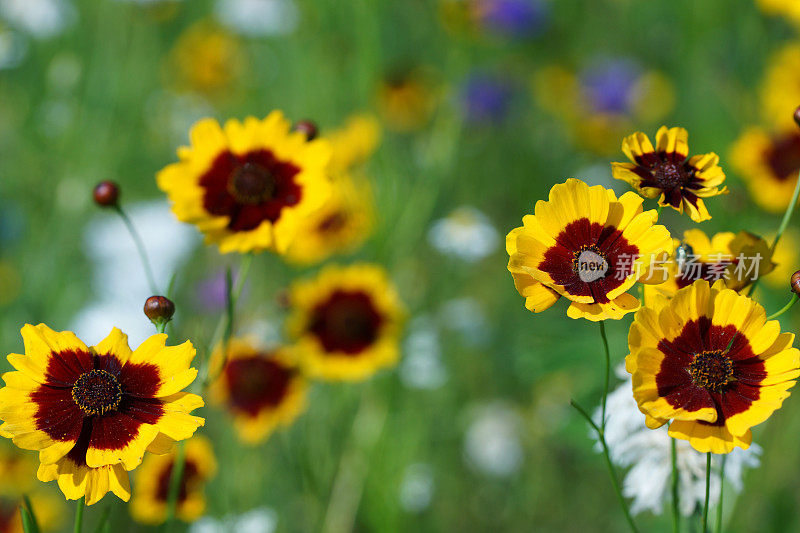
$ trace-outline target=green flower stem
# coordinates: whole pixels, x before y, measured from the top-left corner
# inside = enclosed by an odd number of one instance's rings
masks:
[[[770,247],[770,256],[774,253],[783,234],[790,221],[798,202],[798,198],[800,195],[800,175],[799,175],[793,194],[792,198],[784,214],[776,234],[775,238]],[[757,285],[761,278],[760,277],[753,282],[747,296],[752,296],[754,293]]]
[[[677,446],[676,439],[670,437],[671,445],[671,457],[672,473],[671,484],[672,506],[673,532],[678,533],[680,529],[679,493],[679,474],[677,466]]]
[[[118,205],[113,208],[124,223],[134,242],[145,272],[152,295],[158,295],[159,293],[146,251],[144,244],[132,221],[121,207]]]
[[[602,447],[604,456],[612,482],[613,487],[618,499],[623,512],[632,532],[639,533],[631,515],[626,501],[621,491],[616,471],[610,457],[610,453],[605,438],[603,429],[597,426],[597,425],[583,408],[573,400],[569,403],[584,417],[597,434]]]
[[[177,502],[178,498],[185,465],[185,450],[184,443],[180,442],[177,446],[177,450],[175,456],[171,473],[167,503],[167,507],[168,513],[165,525],[169,525],[173,521],[176,516],[177,508]]]
[[[776,318],[780,316],[791,309],[800,298],[796,295],[793,292],[791,298],[787,304],[778,311],[768,316],[766,320],[771,320]]]
[[[85,503],[85,496],[79,499],[76,504],[76,508],[74,526],[73,533],[80,533],[82,529],[84,511]]]
[[[724,475],[727,455],[723,455],[722,458],[720,472],[720,488],[719,497],[717,505],[716,523],[715,530],[718,533],[722,533],[723,508],[724,492]]]
[[[610,351],[605,328],[605,322],[600,320],[600,332],[605,351],[605,378],[604,391],[602,399],[601,418],[601,427],[603,432],[605,431],[606,417],[606,406],[609,389],[610,375]]]
[[[711,460],[712,455],[711,452],[707,452],[706,470],[705,491],[705,501],[703,510],[702,529],[703,533],[708,533],[708,514],[709,510],[710,490],[710,482]]]

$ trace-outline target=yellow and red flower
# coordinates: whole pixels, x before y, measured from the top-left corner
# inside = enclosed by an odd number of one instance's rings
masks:
[[[734,143],[731,150],[731,161],[738,174],[743,178],[754,201],[765,210],[776,213],[783,212],[789,204],[800,172],[800,131],[795,124],[776,134],[770,134],[764,129],[757,127],[748,128]]]
[[[399,338],[404,311],[398,295],[381,266],[367,264],[358,264],[346,267],[328,266],[314,279],[294,283],[290,292],[292,311],[287,322],[287,328],[292,339],[296,341],[296,347],[303,369],[312,377],[334,380],[363,380],[379,369],[395,364],[399,356]]]
[[[719,165],[719,157],[714,153],[710,153],[689,157],[688,134],[684,128],[668,128],[664,126],[657,131],[655,148],[647,135],[641,132],[634,133],[623,140],[622,150],[632,163],[612,163],[614,177],[627,182],[646,198],[658,198],[659,205],[671,207],[681,213],[686,212],[694,222],[701,222],[711,218],[702,199],[728,193],[727,187],[721,186],[725,179],[725,175]]]
[[[264,350],[257,347],[256,343],[238,339],[232,339],[225,350],[218,348],[212,357],[212,368],[217,368],[214,375],[218,375],[210,389],[211,397],[215,404],[223,405],[231,412],[238,436],[245,443],[256,444],[265,440],[279,427],[290,425],[306,407],[307,381],[301,373],[292,353],[285,349]],[[224,359],[224,367],[219,369]]]
[[[705,280],[699,280],[677,292],[671,300],[658,299],[652,307],[643,308],[636,313],[628,338],[630,353],[626,359],[626,368],[632,374],[633,394],[649,428],[658,428],[670,420],[669,435],[688,441],[699,452],[730,453],[735,447],[748,448],[751,442],[751,428],[764,421],[782,405],[800,372],[800,351],[792,347],[794,334],[780,332],[779,321],[766,321],[766,313],[761,305],[717,282],[713,287]]]
[[[185,444],[185,459],[181,479],[179,480],[176,504],[176,517],[185,522],[193,522],[202,516],[206,509],[205,486],[217,473],[217,464],[210,441],[199,435],[188,440]],[[164,522],[168,515],[169,494],[176,454],[174,452],[159,456],[151,455],[146,458],[136,476],[136,485],[130,508],[131,513],[135,520],[143,524],[156,525]]]
[[[655,210],[643,211],[641,197],[631,191],[617,199],[614,192],[601,186],[590,187],[578,179],[570,179],[551,188],[549,200],[537,202],[534,215],[525,215],[522,226],[513,230],[507,235],[506,246],[510,257],[508,267],[519,293],[526,298],[526,307],[533,312],[540,312],[550,307],[562,296],[572,301],[566,315],[572,318],[586,318],[590,320],[618,319],[640,307],[637,298],[627,292],[638,280],[647,281],[650,267],[657,258],[670,249],[671,241],[667,228],[655,224],[658,215]]]
[[[190,341],[173,347],[165,346],[166,334],[153,335],[134,351],[129,348],[126,335],[115,328],[98,346],[88,347],[71,332],[57,332],[42,324],[24,326],[21,331],[26,354],[10,354],[7,359],[16,370],[3,375],[6,386],[0,389],[0,418],[4,434],[10,435],[17,447],[39,451],[40,465],[38,476],[41,481],[58,480],[59,487],[68,499],[78,499],[85,495],[89,505],[98,501],[110,490],[124,500],[129,499],[128,472],[139,465],[146,450],[164,454],[174,442],[190,437],[205,420],[188,413],[204,404],[200,397],[183,391],[196,377],[197,371],[189,366],[196,353]]]
[[[157,174],[158,186],[169,196],[173,211],[179,220],[194,224],[205,234],[207,242],[216,243],[222,253],[272,250],[281,253],[285,252],[298,231],[303,218],[323,205],[330,195],[330,185],[326,169],[330,156],[328,141],[318,139],[308,142],[304,133],[290,131],[290,124],[279,111],[273,111],[263,121],[250,116],[243,122],[229,119],[222,128],[214,119],[202,119],[190,131],[191,146],[178,149],[179,162],[171,164]]]
[[[690,285],[695,281],[703,279],[712,283],[721,279],[727,288],[739,291],[753,283],[757,279],[771,272],[775,267],[769,245],[764,239],[747,231],[718,233],[709,238],[702,230],[694,229],[685,231],[682,240],[673,239],[673,252],[658,272],[654,266],[652,273],[659,278],[650,280],[650,284],[645,287],[645,300],[649,301],[649,294],[656,294],[671,297],[680,289]],[[664,279],[664,283],[654,284],[657,280]]]

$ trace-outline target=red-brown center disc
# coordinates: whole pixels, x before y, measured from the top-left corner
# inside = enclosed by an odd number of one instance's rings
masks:
[[[74,384],[72,390],[72,398],[81,410],[87,415],[102,415],[118,408],[122,397],[122,388],[116,377],[104,370],[92,370],[81,375]]]

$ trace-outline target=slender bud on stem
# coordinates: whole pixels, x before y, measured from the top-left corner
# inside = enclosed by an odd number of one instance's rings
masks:
[[[162,326],[169,322],[174,314],[175,310],[175,305],[171,300],[163,296],[156,295],[148,298],[144,305],[144,314],[157,326]]]
[[[294,124],[293,130],[299,132],[300,132],[305,134],[308,141],[314,140],[318,135],[318,129],[317,124],[310,120],[302,120]]]
[[[93,191],[93,198],[96,204],[102,207],[113,207],[118,204],[119,192],[119,187],[114,181],[102,181],[96,185]]]

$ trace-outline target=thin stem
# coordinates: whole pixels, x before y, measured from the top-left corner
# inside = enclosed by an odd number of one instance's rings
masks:
[[[85,496],[77,500],[73,533],[80,533],[82,529],[84,509],[85,505]]]
[[[184,470],[185,462],[185,452],[184,443],[180,442],[177,448],[170,477],[170,481],[167,504],[168,513],[165,525],[167,525],[175,518],[177,510],[177,502]]]
[[[603,430],[597,425],[583,408],[573,400],[569,403],[584,417],[597,434],[602,447],[604,456],[612,482],[614,490],[617,496],[623,512],[632,532],[639,533],[628,508],[627,503],[621,491],[615,468],[610,458],[610,453],[605,438]]]
[[[604,391],[602,399],[601,418],[601,427],[603,431],[605,430],[606,418],[606,406],[609,388],[610,376],[610,351],[605,328],[605,322],[600,320],[600,332],[605,351],[605,378]]]
[[[710,490],[710,482],[711,460],[712,455],[711,452],[707,452],[705,490],[705,501],[703,511],[703,520],[702,529],[703,533],[708,533],[708,514],[709,510]]]
[[[776,318],[780,316],[792,308],[800,297],[796,296],[793,292],[791,298],[787,304],[778,311],[768,316],[766,320],[771,320]]]
[[[773,255],[782,236],[791,219],[798,202],[798,198],[800,195],[800,174],[799,176],[794,189],[792,198],[785,211],[775,237],[770,247],[770,255]],[[756,287],[761,278],[760,277],[753,282],[747,296],[753,295]]]
[[[663,206],[659,204],[657,207],[657,214],[659,217],[663,208]]]
[[[115,206],[115,210],[124,223],[134,242],[145,272],[150,288],[151,293],[155,295],[159,294],[154,275],[149,262],[144,244],[140,236],[128,215],[125,212],[119,205]]]
[[[676,439],[670,437],[671,445],[671,459],[672,469],[671,490],[672,498],[673,532],[678,533],[680,530],[679,494],[679,474],[677,466],[677,448]]]
[[[718,533],[722,532],[723,509],[724,491],[724,475],[727,455],[723,455],[722,458],[720,472],[720,488],[719,497],[717,505],[716,523],[715,530]]]

